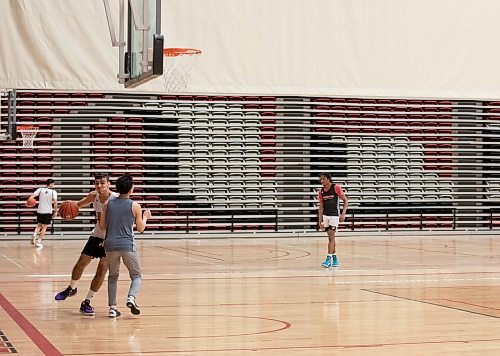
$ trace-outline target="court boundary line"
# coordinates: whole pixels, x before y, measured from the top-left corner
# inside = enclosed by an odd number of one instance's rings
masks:
[[[56,356],[63,355],[36,327],[12,304],[5,298],[1,292],[0,294],[0,305],[5,311],[12,319],[21,329],[35,344],[45,355],[51,355]]]
[[[391,297],[405,300],[410,301],[426,304],[435,306],[454,310],[468,313],[482,316],[494,318],[499,319],[500,317],[500,316],[496,316],[494,315],[477,312],[465,309],[449,306],[444,305],[432,302],[416,299],[405,297],[394,295],[387,293],[371,290],[362,288],[361,290],[364,291],[377,294]]]

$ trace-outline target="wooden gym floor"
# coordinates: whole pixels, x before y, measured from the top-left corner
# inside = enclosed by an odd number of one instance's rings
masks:
[[[92,302],[96,310],[95,317],[80,316],[78,306],[86,295],[96,265],[95,261],[89,266],[79,284],[77,296],[56,303],[53,296],[68,285],[71,270],[85,241],[47,240],[43,249],[36,249],[27,241],[3,241],[0,258],[0,353],[15,352],[24,355],[256,355],[462,355],[499,355],[500,349],[500,237],[489,235],[384,237],[366,235],[339,237],[338,242],[339,269],[325,269],[321,266],[326,246],[326,237],[178,240],[139,240],[138,246],[143,268],[143,285],[137,301],[143,310],[140,316],[132,316],[124,304],[129,281],[126,269],[122,266],[118,295],[121,317],[112,320],[107,317],[107,280]]]

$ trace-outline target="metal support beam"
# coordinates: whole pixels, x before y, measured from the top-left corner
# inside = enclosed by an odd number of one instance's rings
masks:
[[[126,42],[125,39],[125,9],[124,0],[119,0],[119,16],[118,41],[116,40],[116,36],[111,12],[109,2],[108,0],[103,0],[104,7],[105,9],[112,46],[119,48],[119,72],[117,75],[120,84],[124,83],[126,78],[129,78],[129,74],[125,74],[125,67],[124,58]],[[132,4],[131,0],[128,1]]]

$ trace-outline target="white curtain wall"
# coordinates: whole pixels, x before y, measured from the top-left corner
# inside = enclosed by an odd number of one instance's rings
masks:
[[[163,0],[162,29],[168,47],[190,47],[202,49],[203,53],[193,68],[190,80],[190,91],[200,93],[235,93],[423,97],[474,98],[486,99],[500,98],[500,42],[497,37],[500,32],[500,2],[494,0],[188,0]],[[118,49],[112,48],[102,0],[0,0],[0,88],[32,88],[92,90],[122,90],[116,79],[118,68]],[[163,81],[159,78],[135,89],[141,91],[163,91]],[[110,0],[117,25],[118,1]]]

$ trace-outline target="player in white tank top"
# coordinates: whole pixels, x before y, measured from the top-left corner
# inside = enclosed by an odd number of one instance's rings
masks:
[[[97,193],[93,202],[93,207],[95,211],[96,217],[96,223],[92,231],[92,236],[97,237],[104,239],[105,235],[105,231],[102,231],[99,223],[101,219],[104,204],[108,201],[111,196],[117,197],[120,194],[113,192],[112,191],[110,196],[106,195],[102,197]],[[104,202],[101,201],[104,200]]]
[[[85,300],[81,303],[80,312],[85,315],[94,315],[94,310],[90,303],[90,301],[101,286],[104,280],[108,267],[106,256],[102,243],[105,234],[99,226],[103,205],[108,201],[111,196],[119,195],[110,191],[110,183],[108,174],[97,174],[95,177],[95,190],[91,192],[84,198],[77,202],[79,208],[87,207],[92,203],[96,214],[96,224],[78,260],[73,268],[70,284],[66,289],[58,293],[54,298],[58,301],[62,301],[71,296],[77,294],[77,284],[84,271],[93,258],[99,258],[99,263]]]
[[[38,247],[43,247],[43,241],[48,225],[50,225],[53,217],[57,214],[57,193],[54,189],[54,180],[48,179],[45,188],[39,188],[29,197],[34,199],[34,198],[38,197],[37,220],[37,225],[34,230],[32,237],[32,244]]]

